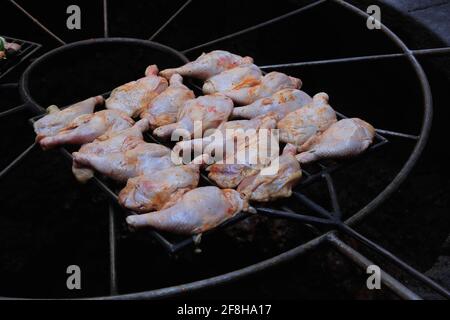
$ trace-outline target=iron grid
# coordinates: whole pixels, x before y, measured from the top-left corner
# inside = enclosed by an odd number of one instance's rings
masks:
[[[432,288],[446,298],[450,298],[449,291],[402,261],[397,257],[380,246],[355,231],[350,226],[360,221],[396,190],[410,172],[424,148],[427,140],[431,125],[432,109],[432,98],[427,78],[416,57],[426,55],[449,54],[450,48],[411,50],[388,28],[382,24],[382,31],[401,48],[402,53],[332,59],[306,62],[261,66],[263,70],[281,67],[289,67],[307,65],[317,65],[333,63],[350,63],[356,61],[367,61],[383,59],[394,59],[402,57],[407,59],[416,73],[423,93],[424,116],[420,135],[415,135],[378,129],[376,139],[369,151],[377,149],[387,143],[385,136],[390,136],[415,140],[416,144],[410,157],[393,181],[369,204],[347,220],[343,221],[333,181],[330,173],[343,167],[343,163],[338,163],[332,166],[319,162],[319,171],[312,173],[307,170],[303,170],[306,177],[295,190],[293,196],[315,212],[319,217],[296,213],[288,208],[276,209],[264,207],[257,207],[259,213],[279,218],[293,219],[304,223],[330,226],[332,230],[323,234],[308,242],[279,255],[247,267],[218,276],[182,285],[143,292],[123,295],[117,295],[117,288],[115,266],[115,243],[114,208],[110,207],[111,283],[111,295],[107,297],[99,297],[99,299],[107,299],[156,298],[167,297],[220,284],[241,278],[249,274],[266,269],[293,258],[315,248],[320,244],[325,242],[333,244],[335,248],[362,266],[366,265],[371,262],[347,245],[338,237],[338,231],[346,234],[357,240],[402,269],[405,272]],[[311,8],[316,7],[326,2],[331,2],[350,11],[366,19],[368,15],[348,2],[340,0],[320,0],[281,16],[183,51],[185,53],[217,43],[272,24],[291,16],[306,12]],[[329,211],[307,197],[300,191],[320,179],[324,179],[327,185],[333,210]],[[382,282],[401,297],[408,299],[416,299],[420,298],[401,283],[386,274]],[[169,252],[173,253],[193,243],[191,238],[176,242],[172,242],[156,231],[151,231],[152,235],[165,246]],[[94,177],[94,182],[98,184],[112,199],[117,200],[117,195],[102,178]],[[187,0],[150,39],[153,39],[193,1]],[[0,178],[9,171],[37,145],[33,144],[0,173]],[[104,36],[108,38],[108,21],[107,0],[103,0],[104,8]],[[33,21],[53,37],[58,37],[39,22]],[[29,13],[14,1],[9,1],[33,19]],[[70,154],[65,148],[60,149],[66,157],[71,158]],[[246,218],[242,215],[235,219]],[[66,44],[61,39],[60,44]]]

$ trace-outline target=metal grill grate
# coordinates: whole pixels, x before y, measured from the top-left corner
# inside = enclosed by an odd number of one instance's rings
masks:
[[[41,45],[33,42],[22,40],[4,36],[0,36],[10,43],[16,43],[21,45],[20,49],[15,55],[10,56],[6,59],[0,60],[0,79],[1,79],[25,61],[39,49]]]

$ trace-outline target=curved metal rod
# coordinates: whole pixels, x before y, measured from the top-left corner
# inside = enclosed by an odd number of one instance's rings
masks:
[[[225,40],[230,39],[257,29],[277,22],[283,20],[292,16],[300,13],[317,6],[327,1],[328,0],[320,0],[290,12],[272,19],[244,29],[236,32],[199,45],[184,50],[181,52],[185,54],[191,51]]]

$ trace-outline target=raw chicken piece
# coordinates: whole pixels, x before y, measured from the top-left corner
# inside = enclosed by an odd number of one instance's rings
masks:
[[[225,92],[231,90],[236,90],[250,87],[261,84],[262,72],[257,66],[253,64],[248,65],[242,65],[225,71],[208,79],[204,84],[202,89],[204,94],[210,94],[218,92]]]
[[[201,134],[207,130],[213,128],[217,128],[219,125],[228,120],[233,108],[233,104],[232,100],[223,95],[218,93],[218,94],[203,96],[187,101],[180,111],[178,115],[176,123],[166,125],[155,129],[153,133],[157,136],[164,139],[168,139],[175,130],[182,129],[185,135]],[[194,127],[196,121],[199,126],[201,125],[201,128]],[[194,132],[199,129],[202,131]]]
[[[88,143],[106,134],[106,135],[129,128],[134,124],[134,121],[124,113],[116,110],[103,110],[92,114],[87,114],[79,116],[72,121],[65,127],[59,131],[56,135],[44,138],[39,141],[41,146],[44,150],[67,144],[83,144]]]
[[[350,119],[344,119],[337,122],[332,125],[326,130],[322,134],[314,136],[307,141],[300,149],[301,153],[296,156],[297,160],[301,163],[309,163],[324,158],[345,158],[359,155],[361,153],[367,149],[372,142],[375,134],[375,130],[369,123],[357,118]]]
[[[4,59],[9,54],[14,54],[20,50],[21,49],[21,45],[17,43],[12,42],[8,42],[2,37],[0,37],[0,59]]]
[[[126,186],[119,194],[119,203],[124,207],[136,212],[142,213],[156,210],[160,210],[178,201],[181,196],[187,192],[197,187],[199,180],[199,171],[200,165],[192,164],[187,165],[172,167],[158,171],[148,175],[143,175],[129,179]]]
[[[190,191],[183,195],[179,201],[172,206],[163,210],[140,215],[132,215],[127,217],[127,223],[134,228],[150,227],[165,231],[181,234],[198,234],[214,228],[247,208],[246,204],[237,191],[228,189],[222,190],[216,187],[210,186],[195,189]]]
[[[102,154],[90,153],[84,153],[74,152],[73,155],[75,162],[82,166],[93,169],[119,182],[125,182],[130,178],[136,177],[140,175],[149,174],[159,170],[174,166],[171,159],[170,154],[171,150],[168,148],[159,144],[141,142],[131,149],[124,152],[115,152]]]
[[[318,93],[313,97],[313,101],[307,105],[288,114],[288,115],[278,122],[277,126],[280,131],[279,133],[281,142],[294,144],[298,147],[302,146],[309,138],[324,131],[330,126],[337,121],[335,112],[329,104],[329,96],[325,93]]]
[[[195,98],[193,91],[187,88],[183,83],[183,79],[179,74],[174,74],[170,79],[170,86],[163,92],[151,101],[145,108],[141,114],[141,118],[149,119],[152,130],[158,127],[176,122],[179,111],[183,106],[186,101]]]
[[[132,81],[121,86],[113,90],[110,96],[106,101],[106,107],[107,109],[123,111],[131,117],[138,116],[144,108],[148,105],[150,101],[156,97],[162,92],[167,89],[168,85],[167,79],[157,76],[158,72],[156,65],[151,65],[146,70],[144,77],[136,81]]]
[[[285,89],[275,93],[269,98],[262,98],[247,106],[239,107],[234,108],[232,113],[233,117],[238,117],[250,119],[271,112],[277,113],[278,119],[281,119],[291,112],[301,108],[312,101],[311,97],[303,91],[295,89]]]
[[[56,106],[51,106],[46,110],[50,113],[34,123],[34,129],[37,134],[36,141],[40,141],[42,139],[47,136],[51,136],[55,135],[62,129],[70,123],[74,119],[81,115],[88,114],[92,114],[96,105],[102,104],[104,100],[102,96],[95,96],[97,97],[92,97],[85,100],[72,105],[60,111]]]
[[[160,75],[168,79],[174,74],[177,73],[183,76],[193,77],[198,79],[205,80],[224,71],[228,70],[243,64],[249,64],[253,63],[253,59],[250,57],[242,57],[226,51],[216,50],[206,54],[204,53],[194,61],[188,63],[178,68],[166,69],[160,72]]]
[[[290,197],[292,193],[292,189],[298,182],[302,175],[299,163],[295,157],[296,153],[296,146],[289,144],[287,144],[283,151],[282,155],[267,167],[263,169],[257,174],[253,176],[245,178],[240,184],[237,190],[239,192],[247,199],[260,202],[266,202],[275,200],[281,198]]]
[[[271,113],[249,120],[237,120],[225,122],[223,123],[210,135],[195,139],[182,141],[178,142],[173,149],[173,153],[177,156],[180,156],[181,154],[190,156],[192,151],[194,151],[194,155],[203,154],[207,155],[209,160],[221,161],[225,155],[228,143],[234,144],[234,140],[240,136],[251,130],[259,131],[261,129],[275,129],[276,125],[276,115]],[[188,162],[186,159],[184,162]]]
[[[299,89],[302,84],[301,80],[297,78],[291,77],[279,72],[271,72],[266,75],[261,79],[261,83],[250,87],[246,87],[238,88],[221,92],[233,100],[236,104],[243,105],[248,105],[260,99],[272,96],[272,95],[281,90],[286,89]]]
[[[115,132],[110,135],[105,135],[101,137],[102,139],[97,139],[90,143],[83,145],[78,152],[78,154],[86,154],[105,155],[116,152],[124,152],[132,149],[143,142],[143,133],[149,129],[149,125],[148,120],[142,119],[136,123],[133,127],[117,132]],[[86,182],[93,177],[94,171],[90,168],[86,168],[74,159],[73,162],[72,171],[77,180],[82,183]]]
[[[278,138],[275,133],[270,130],[261,131],[248,135],[247,137],[243,136],[238,137],[233,148],[228,148],[224,160],[218,162],[208,167],[209,175],[207,176],[221,188],[234,188],[238,186],[244,178],[257,174],[263,168],[270,164],[271,161],[279,156],[279,149]],[[230,149],[234,151],[229,152]]]

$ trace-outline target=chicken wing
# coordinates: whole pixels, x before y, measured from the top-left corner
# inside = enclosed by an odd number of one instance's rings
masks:
[[[276,113],[279,119],[281,119],[291,112],[301,108],[312,101],[311,97],[303,91],[295,89],[285,89],[275,93],[269,98],[262,98],[247,106],[239,107],[234,108],[232,113],[233,117],[237,117],[250,119],[271,112]]]
[[[203,80],[205,80],[224,71],[228,70],[243,64],[249,64],[253,63],[253,59],[250,57],[242,57],[226,51],[217,50],[208,53],[204,53],[194,61],[188,63],[178,68],[166,69],[160,72],[160,75],[168,79],[175,73],[185,76],[197,78]]]
[[[172,167],[154,172],[151,174],[143,175],[129,179],[126,186],[119,194],[119,202],[122,206],[135,212],[143,213],[166,208],[169,205],[177,202],[180,197],[187,192],[197,187],[199,180],[199,171],[200,165],[192,164],[187,165]]]
[[[177,122],[177,116],[180,110],[186,101],[195,98],[193,91],[187,88],[183,83],[183,78],[177,74],[173,74],[170,79],[170,86],[163,92],[155,98],[146,106],[141,114],[141,118],[145,118],[149,120],[152,129],[165,125]]]
[[[317,134],[320,134],[337,121],[335,112],[328,102],[330,97],[325,93],[318,93],[313,97],[313,101],[301,108],[291,112],[278,122],[277,126],[280,131],[280,141],[292,144],[298,147],[302,146],[308,139]]]
[[[106,135],[129,128],[134,124],[134,121],[124,113],[116,110],[103,110],[92,114],[86,114],[79,116],[73,120],[65,127],[59,131],[56,135],[43,138],[39,142],[41,146],[44,150],[67,144],[83,144],[88,143],[106,134]]]
[[[85,100],[72,105],[60,111],[56,106],[51,106],[46,110],[50,113],[34,123],[34,129],[37,135],[36,141],[39,141],[45,137],[50,136],[56,135],[59,131],[69,124],[74,119],[81,115],[88,114],[92,114],[96,105],[102,104],[104,100],[102,96],[95,96],[97,97],[92,97]]]
[[[299,89],[302,84],[301,80],[297,78],[291,77],[279,72],[271,72],[264,76],[261,80],[260,84],[238,88],[232,89],[227,91],[223,91],[222,93],[232,99],[236,104],[243,105],[248,105],[260,99],[269,97],[281,90],[286,89]]]
[[[135,228],[150,227],[165,231],[181,234],[198,234],[214,228],[234,216],[238,213],[246,209],[246,204],[237,191],[228,189],[222,190],[216,187],[209,186],[195,189],[184,194],[179,201],[172,206],[162,210],[145,214],[128,216],[126,220],[129,226]]]
[[[324,158],[344,158],[356,156],[366,150],[373,141],[375,133],[375,129],[368,123],[358,118],[343,119],[335,123],[322,133],[311,138],[299,149],[301,153],[296,156],[297,160],[301,163],[309,163]]]
[[[232,100],[221,94],[218,93],[213,95],[201,96],[195,99],[189,100],[183,106],[178,115],[176,123],[166,125],[155,129],[153,133],[157,136],[164,139],[168,139],[174,131],[178,129],[183,130],[184,135],[193,135],[195,130],[200,135],[207,130],[212,128],[216,128],[228,119],[233,109],[233,104]],[[202,128],[196,128],[197,124]]]
[[[136,177],[140,175],[149,174],[159,170],[174,166],[170,156],[171,150],[168,148],[159,144],[141,142],[131,149],[123,152],[115,152],[102,154],[73,152],[73,156],[75,162],[82,166],[93,169],[106,176],[120,182],[125,182],[130,178]]]
[[[162,92],[167,89],[168,85],[167,79],[157,76],[158,72],[156,65],[150,65],[147,69],[144,77],[136,81],[132,81],[117,88],[112,91],[110,96],[106,101],[106,109],[119,110],[125,113],[131,117],[135,117],[140,114],[143,109],[157,96]]]
[[[115,132],[110,135],[105,135],[101,137],[103,139],[97,139],[90,143],[84,145],[79,149],[78,154],[86,154],[105,155],[117,152],[125,152],[134,148],[143,142],[143,133],[149,129],[149,124],[147,119],[140,119],[133,127],[117,132]],[[74,159],[73,162],[72,171],[77,180],[82,183],[86,182],[93,177],[94,171],[90,168],[85,167]]]
[[[242,65],[225,71],[208,79],[204,84],[202,89],[204,94],[212,94],[218,92],[225,92],[231,90],[237,90],[250,87],[261,84],[262,72],[256,65],[252,64],[247,65]]]
[[[258,174],[246,178],[242,181],[237,189],[237,191],[244,195],[245,198],[253,201],[264,202],[272,201],[281,198],[290,197],[292,193],[292,189],[298,182],[302,175],[299,163],[295,157],[296,153],[296,146],[289,144],[287,144],[283,151],[282,155],[278,158],[271,162],[270,166],[263,168]]]

